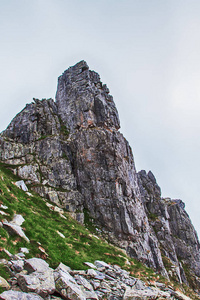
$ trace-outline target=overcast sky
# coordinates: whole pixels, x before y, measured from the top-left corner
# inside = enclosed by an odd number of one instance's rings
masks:
[[[86,60],[91,69],[99,73],[103,82],[107,84],[113,97],[119,112],[121,123],[121,131],[129,142],[133,150],[137,170],[145,169],[153,172],[162,190],[162,195],[183,200],[186,204],[186,208],[200,237],[200,197],[199,193],[200,143],[200,0],[195,0],[69,0],[5,0],[0,0],[0,39],[1,43],[0,52],[0,131],[4,130],[13,118],[26,104],[31,102],[33,97],[38,98],[55,98],[57,83],[57,77],[62,74],[64,70],[81,60]]]

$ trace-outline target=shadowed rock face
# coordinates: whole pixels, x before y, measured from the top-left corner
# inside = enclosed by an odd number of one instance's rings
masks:
[[[91,215],[115,243],[124,248],[133,256],[138,257],[146,263],[165,272],[157,242],[154,233],[149,226],[148,220],[141,199],[132,152],[127,142],[118,130],[120,126],[117,110],[107,87],[101,83],[99,75],[89,69],[86,63],[83,61],[70,68],[58,79],[58,87],[56,97],[56,102],[58,109],[58,113],[63,123],[71,131],[71,139],[69,146],[73,154],[73,159],[72,161],[74,174],[76,178],[79,192],[84,197],[84,207],[88,209]],[[155,255],[152,251],[152,244],[154,249]]]
[[[190,267],[197,276],[200,276],[200,247],[196,231],[195,230],[188,215],[185,210],[185,205],[180,199],[161,198],[159,194],[160,189],[157,184],[155,179],[150,171],[148,174],[144,171],[140,171],[138,174],[139,183],[143,201],[145,204],[146,212],[149,217],[149,221],[156,234],[158,241],[159,241],[162,254],[170,260],[176,268],[174,268],[174,274],[180,282],[188,283],[186,277],[182,264]]]
[[[101,82],[98,74],[94,71],[90,71],[86,61],[82,61],[65,71],[62,76],[59,76],[56,97],[56,101],[58,108],[58,113],[65,125],[73,132],[77,129],[81,128],[98,127],[103,127],[119,129],[120,128],[120,124],[117,110],[113,101],[113,97],[109,94],[109,90],[106,85]]]
[[[54,135],[59,133],[60,127],[60,123],[58,119],[57,112],[57,107],[53,99],[45,99],[41,101],[34,99],[34,103],[28,104],[26,106],[12,121],[8,127],[3,133],[2,136],[5,136],[18,143],[27,144],[49,135]]]
[[[79,220],[83,220],[83,209],[87,210],[111,241],[128,252],[130,256],[136,257],[149,266],[159,270],[163,275],[168,276],[162,260],[162,255],[168,257],[176,269],[176,275],[179,281],[187,281],[179,257],[192,268],[196,275],[199,276],[198,270],[199,264],[199,245],[197,237],[189,218],[185,212],[181,202],[161,199],[160,189],[153,174],[143,171],[136,173],[132,151],[127,141],[119,131],[120,124],[117,110],[107,87],[103,85],[98,74],[90,70],[86,62],[82,61],[65,71],[58,79],[58,86],[55,103],[52,99],[39,101],[35,99],[34,103],[28,104],[12,121],[8,127],[0,136],[0,159],[8,164],[16,165],[15,173],[24,179],[26,184],[31,184],[31,188],[72,213]],[[193,252],[188,259],[189,252]]]

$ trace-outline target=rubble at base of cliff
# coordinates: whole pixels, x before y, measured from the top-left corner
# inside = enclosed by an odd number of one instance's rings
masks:
[[[14,255],[10,254],[10,260],[1,259],[0,263],[5,265],[9,270],[11,276],[7,283],[5,279],[0,277],[0,285],[8,290],[0,294],[0,299],[5,300],[40,300],[44,299],[49,300],[63,299],[80,300],[92,299],[96,300],[100,299],[115,300],[137,300],[153,299],[162,300],[166,299],[177,300],[191,300],[182,291],[176,290],[172,287],[158,281],[144,283],[142,280],[132,277],[127,271],[122,269],[117,265],[111,265],[101,261],[95,261],[94,264],[86,261],[85,264],[88,268],[87,270],[73,270],[62,263],[54,270],[42,259],[38,258],[34,258],[26,259],[24,253],[29,250],[24,248],[23,252]]]

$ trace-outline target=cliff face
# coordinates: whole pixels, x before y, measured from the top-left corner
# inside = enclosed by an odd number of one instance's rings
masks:
[[[141,195],[149,221],[150,225],[153,229],[159,242],[159,247],[161,250],[163,259],[168,267],[168,271],[169,275],[177,280],[186,284],[191,283],[191,278],[188,277],[188,272],[192,271],[196,276],[192,277],[194,287],[200,288],[199,280],[200,274],[200,248],[197,234],[185,209],[185,205],[180,199],[161,198],[160,188],[157,184],[155,178],[151,172],[147,173],[144,171],[139,171],[138,177]]]
[[[110,240],[120,247],[125,249],[130,256],[137,258],[151,267],[159,271],[165,276],[176,276],[177,280],[187,282],[183,264],[188,266],[196,276],[200,276],[199,267],[200,262],[199,251],[199,242],[195,231],[181,201],[161,198],[160,189],[152,173],[143,171],[136,173],[132,151],[127,141],[119,131],[120,124],[117,110],[107,87],[101,83],[99,75],[88,68],[86,62],[82,61],[66,71],[58,78],[58,86],[55,103],[52,99],[36,100],[32,103],[27,105],[12,121],[6,130],[0,136],[0,157],[1,161],[11,166],[16,174],[20,176],[35,191],[66,209],[80,222],[84,221],[84,209],[88,211],[91,216]],[[166,259],[170,262],[172,268],[166,271]]]

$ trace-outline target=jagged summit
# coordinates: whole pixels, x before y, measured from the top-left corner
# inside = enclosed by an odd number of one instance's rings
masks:
[[[120,125],[118,113],[114,103],[113,98],[109,93],[107,86],[100,81],[100,77],[95,71],[90,71],[86,61],[82,61],[65,71],[58,79],[58,84],[56,96],[56,103],[58,107],[58,113],[66,126],[72,131],[81,127],[83,128],[96,127],[105,127],[119,129]]]
[[[13,119],[8,127],[0,136],[0,160],[6,164],[14,166],[14,173],[24,179],[26,184],[32,189],[68,211],[74,218],[83,223],[86,212],[93,219],[100,232],[116,245],[126,250],[129,255],[138,259],[161,273],[166,277],[174,277],[177,281],[189,284],[187,269],[191,275],[196,288],[200,290],[200,262],[199,241],[195,230],[185,210],[181,201],[161,198],[161,191],[152,172],[136,172],[132,151],[127,141],[119,131],[120,124],[117,110],[107,87],[101,83],[99,75],[93,71],[90,71],[86,62],[82,61],[64,72],[59,78],[55,102],[51,99],[39,101],[35,99],[33,103],[29,104]]]
[[[57,107],[53,99],[46,99],[40,100],[33,98],[34,102],[27,104],[25,108],[13,119],[9,125],[6,130],[1,133],[1,136],[5,136],[16,142],[27,144],[37,140],[45,136],[48,136],[58,134],[60,128],[60,124],[57,113]]]

